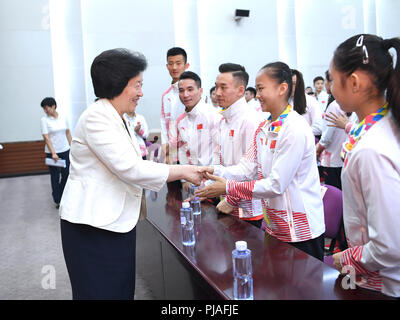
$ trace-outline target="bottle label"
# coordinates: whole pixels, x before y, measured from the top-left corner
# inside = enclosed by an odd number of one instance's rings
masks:
[[[186,225],[186,217],[185,216],[181,216],[181,225]]]

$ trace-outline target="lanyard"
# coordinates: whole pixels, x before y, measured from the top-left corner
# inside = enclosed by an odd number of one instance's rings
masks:
[[[349,133],[349,140],[344,143],[342,147],[341,157],[344,161],[344,166],[347,166],[348,159],[347,157],[348,153],[352,151],[355,146],[358,142],[363,136],[371,127],[385,116],[388,112],[388,102],[376,112],[369,114],[365,119],[358,124],[353,125]]]
[[[269,129],[269,131],[278,133],[281,129],[284,123],[287,118],[288,114],[292,111],[292,106],[290,105],[288,105],[285,109],[280,115],[276,121],[271,122],[272,118],[271,114],[268,119],[268,120],[270,124],[268,131]]]

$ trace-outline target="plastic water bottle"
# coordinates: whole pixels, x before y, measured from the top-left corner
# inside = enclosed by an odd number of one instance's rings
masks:
[[[194,196],[195,191],[199,189],[199,187],[198,187],[193,184],[191,184],[189,190],[189,192],[190,196]]]
[[[244,241],[237,241],[235,245],[237,247],[232,252],[233,269],[234,285],[233,290],[234,300],[253,300],[253,285],[252,272],[251,251],[247,247],[247,243]]]
[[[193,211],[193,215],[200,215],[201,213],[201,203],[199,197],[195,196],[190,202],[191,202],[191,204]]]
[[[189,202],[182,202],[182,207],[180,211],[180,216],[182,235],[182,244],[185,246],[191,246],[195,244],[195,234],[194,229],[193,212]]]

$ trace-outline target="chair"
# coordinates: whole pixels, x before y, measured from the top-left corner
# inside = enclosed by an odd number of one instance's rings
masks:
[[[147,155],[148,160],[156,162],[161,162],[161,145],[157,143],[153,143],[153,144],[147,147],[148,157]]]
[[[326,185],[321,185],[327,189],[323,198],[324,211],[325,225],[325,237],[332,239],[331,242],[330,247],[328,251],[328,255],[333,254],[335,246],[336,240],[339,237],[342,225],[343,216],[343,212],[342,191],[334,186]]]

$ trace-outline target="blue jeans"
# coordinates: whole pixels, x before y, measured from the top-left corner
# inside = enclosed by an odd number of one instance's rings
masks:
[[[52,196],[55,203],[58,204],[60,203],[63,191],[68,178],[69,172],[70,161],[69,160],[69,150],[61,153],[57,153],[60,159],[66,160],[66,168],[62,168],[54,166],[49,166],[49,169],[51,178]],[[52,158],[52,154],[46,153],[46,158]]]

